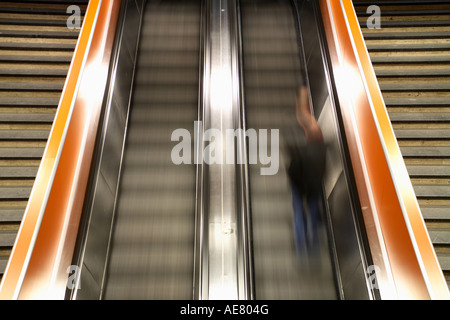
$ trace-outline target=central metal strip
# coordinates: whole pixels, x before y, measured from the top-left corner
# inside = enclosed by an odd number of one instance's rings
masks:
[[[203,69],[201,92],[200,122],[197,127],[197,156],[196,161],[199,165],[198,169],[196,224],[197,230],[194,284],[194,297],[200,299],[246,299],[251,298],[249,287],[250,280],[247,225],[246,195],[242,186],[245,181],[245,142],[239,135],[231,141],[227,138],[238,129],[243,129],[242,113],[240,100],[239,63],[239,44],[238,11],[236,1],[218,0],[205,1],[203,30],[204,34]]]

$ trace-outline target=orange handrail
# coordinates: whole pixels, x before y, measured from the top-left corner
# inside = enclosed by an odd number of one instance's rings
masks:
[[[90,170],[99,119],[107,81],[111,54],[121,1],[113,0],[90,0],[88,7],[49,138],[20,228],[0,288],[0,299],[64,299],[68,274],[67,269],[71,264]]]
[[[356,182],[373,261],[380,271],[377,275],[381,298],[390,299],[450,299],[449,291],[432,245],[402,156],[392,127],[351,0],[320,0],[320,4],[340,106]]]

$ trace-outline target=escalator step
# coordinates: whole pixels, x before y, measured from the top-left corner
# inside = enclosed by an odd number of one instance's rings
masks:
[[[25,209],[25,208],[21,207],[23,208],[0,207],[0,223],[7,222],[11,223],[12,222],[20,222],[23,216]]]
[[[0,139],[3,140],[44,140],[48,138],[49,134],[49,130],[0,130]]]
[[[1,171],[0,172],[0,179],[3,178],[15,178],[13,177],[20,178],[35,178],[37,173],[38,168],[36,167],[0,167]]]
[[[0,62],[18,62],[16,61],[24,62],[65,62],[69,63],[72,59],[73,52],[67,51],[56,51],[26,50],[12,50],[0,49]]]
[[[437,206],[423,205],[422,204],[421,209],[424,219],[431,220],[448,220],[448,208],[444,206]]]
[[[17,231],[3,231],[1,232],[0,233],[0,247],[11,247],[14,243],[17,233]]]
[[[439,76],[450,75],[450,63],[439,63],[439,62],[431,64],[426,62],[422,63],[405,64],[391,63],[392,62],[387,60],[385,64],[380,63],[374,64],[374,69],[378,77],[393,76],[428,76],[432,75]]]
[[[38,158],[39,159],[41,158],[44,152],[44,148],[24,148],[20,147],[16,148],[8,148],[0,147],[0,159],[28,159],[26,158],[34,159]]]
[[[56,113],[27,113],[21,112],[23,113],[0,113],[0,123],[37,123],[37,124],[41,123],[48,124],[53,122]]]
[[[435,122],[450,122],[450,112],[415,112],[412,110],[408,112],[404,112],[390,111],[389,116],[392,122],[422,122],[426,121]]]
[[[11,13],[42,14],[46,14],[67,15],[67,9],[69,5],[78,5],[80,9],[80,13],[83,15],[87,7],[87,1],[65,1],[61,0],[55,1],[21,1],[10,2],[10,1],[0,2],[0,12]]]
[[[0,48],[5,49],[9,48],[14,49],[43,49],[48,50],[52,49],[69,50],[74,51],[76,44],[76,39],[71,39],[51,38],[47,39],[41,38],[35,38],[13,37],[6,37],[2,35],[0,38]]]
[[[398,105],[402,106],[409,105],[419,105],[423,106],[430,105],[436,105],[449,106],[450,98],[450,91],[444,92],[428,92],[417,91],[413,92],[384,92],[383,94],[384,100],[387,106],[393,106]]]
[[[9,63],[7,62],[0,62],[0,75],[20,75],[27,76],[31,75],[38,76],[66,76],[69,68],[69,63],[56,63],[52,64],[48,63],[42,63],[40,62],[35,64],[31,63],[18,63],[13,61]]]
[[[31,191],[31,187],[18,187],[15,186],[11,187],[0,187],[0,200],[11,199],[23,199],[27,200],[29,196]]]
[[[386,16],[386,18],[383,14],[380,18],[380,23],[385,27],[410,27],[417,26],[419,23],[424,26],[446,26],[450,25],[450,14],[445,14],[441,11],[437,11],[435,16],[431,14],[423,15],[408,15]],[[360,27],[363,28],[367,26],[367,16],[363,16],[362,14],[358,19],[360,23]]]
[[[415,147],[401,146],[401,151],[404,157],[450,157],[450,147]]]
[[[3,274],[7,266],[9,256],[0,256],[0,275]],[[1,277],[0,279],[1,281]]]
[[[381,90],[385,91],[402,91],[406,90],[417,91],[425,91],[450,90],[450,77],[416,77],[418,78],[410,77],[401,77],[403,78],[392,77],[388,78],[380,77],[379,82]]]
[[[450,228],[446,229],[428,227],[429,233],[429,235],[431,240],[434,245],[441,245],[448,244],[450,241]],[[447,260],[448,256],[444,257],[445,262],[449,262]],[[441,265],[442,268],[448,267],[448,265]],[[439,259],[439,254],[438,257]]]
[[[434,50],[432,51],[374,51],[370,53],[370,57],[373,63],[415,63],[446,62],[450,62],[450,57],[448,51],[442,50]]]
[[[450,193],[450,185],[430,184],[426,185],[414,184],[413,186],[417,196],[419,197],[436,198],[443,198],[447,197]]]
[[[398,140],[399,139],[450,139],[450,129],[437,129],[432,128],[428,129],[395,129],[395,134]]]

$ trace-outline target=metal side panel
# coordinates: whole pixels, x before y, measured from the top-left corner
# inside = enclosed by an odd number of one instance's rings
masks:
[[[91,186],[85,213],[78,238],[78,250],[74,257],[74,264],[78,269],[76,283],[67,293],[66,297],[70,299],[97,299],[101,298],[101,292],[107,258],[119,177],[129,109],[129,103],[133,81],[141,19],[144,1],[140,0],[123,2],[121,21],[116,41],[117,50],[109,83],[109,92],[105,107],[102,129],[99,133],[99,138],[95,163],[91,180]]]
[[[196,243],[195,277],[199,280],[194,293],[197,299],[253,299],[252,288],[251,259],[249,250],[247,204],[247,177],[245,167],[245,145],[243,133],[245,129],[241,100],[240,63],[238,9],[236,1],[211,1],[206,3],[204,27],[204,76],[201,89],[202,95],[201,123],[199,150],[201,163],[200,168],[199,198],[196,215],[198,236]]]
[[[308,79],[315,111],[327,142],[327,169],[324,181],[326,192],[326,201],[328,209],[329,230],[331,237],[331,248],[334,260],[334,266],[337,271],[337,282],[341,299],[378,299],[378,293],[373,281],[372,258],[368,243],[353,175],[352,165],[349,156],[338,103],[335,97],[326,43],[319,9],[317,5],[308,1],[297,1],[302,41],[305,52],[305,60]],[[316,32],[310,32],[313,27]]]

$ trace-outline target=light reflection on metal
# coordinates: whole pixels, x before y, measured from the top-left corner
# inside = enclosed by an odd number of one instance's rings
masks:
[[[247,295],[245,266],[247,259],[244,254],[248,251],[242,249],[244,228],[242,221],[243,206],[238,204],[238,182],[237,166],[233,164],[227,164],[224,160],[218,163],[202,164],[199,174],[203,177],[202,184],[198,186],[201,200],[197,210],[197,227],[201,237],[197,240],[196,259],[196,271],[199,284],[195,291],[195,296],[200,299],[246,299]],[[236,14],[237,13],[236,1],[206,1],[206,14],[205,21],[206,27],[204,55],[204,73],[202,91],[203,108],[202,115],[203,126],[201,135],[206,131],[211,129],[220,131],[221,143],[217,144],[226,147],[226,131],[240,128],[241,120],[240,116],[239,89],[237,43],[238,39]],[[199,145],[200,150],[204,150],[204,146]],[[242,141],[237,145],[242,148]],[[238,160],[232,163],[243,163]],[[222,157],[226,156],[223,150]]]

